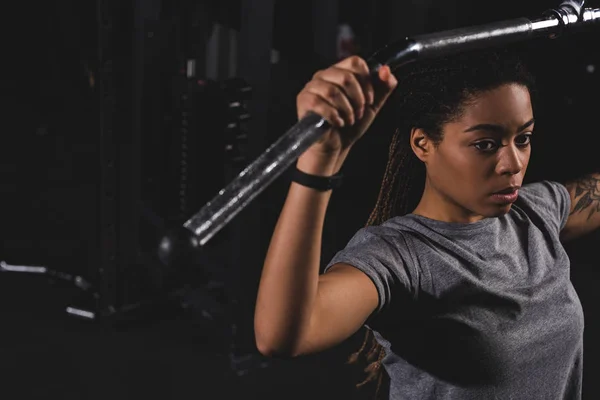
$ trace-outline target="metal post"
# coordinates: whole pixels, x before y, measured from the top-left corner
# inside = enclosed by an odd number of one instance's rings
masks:
[[[126,76],[130,77],[130,87],[125,81],[123,85],[124,94],[129,101],[131,114],[123,118],[124,125],[119,144],[119,165],[118,169],[119,189],[119,264],[120,272],[117,278],[121,284],[120,291],[121,305],[138,301],[137,294],[133,293],[131,280],[136,274],[132,273],[132,269],[136,268],[141,251],[140,246],[140,228],[142,180],[142,155],[141,151],[148,147],[143,145],[143,138],[144,121],[147,117],[144,113],[144,93],[147,70],[147,65],[152,65],[158,60],[149,60],[150,49],[162,32],[154,32],[158,29],[161,6],[161,0],[134,0],[133,5],[133,36],[121,38],[121,40],[131,39],[131,69],[126,72]]]
[[[99,207],[99,264],[94,279],[98,287],[99,296],[98,303],[100,310],[113,310],[116,302],[117,237],[117,214],[116,197],[117,193],[116,174],[116,149],[114,125],[115,107],[116,98],[114,80],[114,50],[113,46],[116,21],[114,0],[97,0],[98,47],[98,59],[99,63],[98,76],[99,110],[100,114],[99,123],[100,138],[99,143],[100,164]]]

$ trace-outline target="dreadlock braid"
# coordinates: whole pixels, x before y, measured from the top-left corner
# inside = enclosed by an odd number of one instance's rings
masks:
[[[456,55],[410,64],[397,73],[398,88],[388,103],[388,108],[393,106],[395,123],[397,127],[390,143],[388,159],[376,204],[365,225],[378,225],[393,217],[407,214],[416,207],[423,191],[426,175],[425,167],[412,151],[409,141],[410,132],[415,128],[421,128],[436,146],[442,141],[444,125],[459,118],[465,107],[478,94],[508,83],[516,83],[527,87],[532,95],[534,82],[515,52],[508,49],[493,49],[467,52]],[[375,398],[379,396],[384,373],[381,363],[385,355],[385,350],[377,341],[375,336],[368,327],[361,347],[349,357],[348,363],[366,362],[367,366],[364,370],[368,377],[356,385],[358,389],[370,383],[376,383]]]
[[[400,146],[400,138],[401,130],[397,128],[391,142],[388,160],[378,198],[375,207],[370,216],[366,225],[377,225],[382,223],[395,213],[394,209],[400,209],[402,213],[406,213],[407,203],[408,199],[404,196],[399,196],[399,191],[405,192],[410,184],[411,174],[405,173],[415,167],[415,157],[407,146]]]

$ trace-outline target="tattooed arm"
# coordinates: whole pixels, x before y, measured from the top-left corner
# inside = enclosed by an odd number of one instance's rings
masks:
[[[565,184],[570,194],[571,202],[571,207],[569,216],[566,224],[561,233],[561,239],[564,241],[575,239],[592,231],[600,227],[600,173],[594,173]]]

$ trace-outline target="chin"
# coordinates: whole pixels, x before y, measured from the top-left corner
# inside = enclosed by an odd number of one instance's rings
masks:
[[[485,217],[499,217],[504,215],[508,213],[512,207],[512,203],[500,206],[495,207],[488,213],[484,214]]]

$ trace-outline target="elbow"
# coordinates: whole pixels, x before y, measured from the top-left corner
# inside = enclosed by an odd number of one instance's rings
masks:
[[[261,343],[262,342],[257,341],[256,344],[258,350],[260,354],[268,358],[283,359],[290,359],[294,357],[293,352],[284,350],[270,345]]]
[[[294,358],[300,354],[297,351],[296,346],[292,345],[290,341],[279,339],[272,334],[260,330],[255,328],[255,345],[261,355],[271,358],[286,359]]]
[[[266,357],[270,358],[275,356],[276,351],[275,347],[264,338],[264,335],[260,335],[256,329],[255,332],[255,343],[256,347],[260,354]]]
[[[269,358],[273,358],[274,356],[274,350],[273,348],[268,346],[266,343],[262,342],[257,339],[255,343],[258,350],[260,354],[264,356]]]
[[[299,354],[294,350],[293,346],[289,346],[278,344],[277,345],[275,341],[262,339],[259,335],[256,335],[256,339],[255,341],[256,347],[261,355],[269,358],[286,359],[290,359],[295,357]]]

